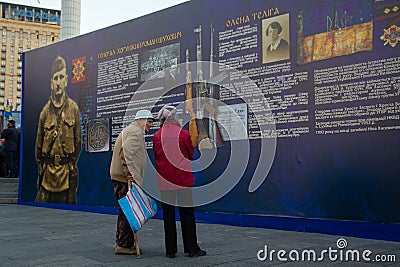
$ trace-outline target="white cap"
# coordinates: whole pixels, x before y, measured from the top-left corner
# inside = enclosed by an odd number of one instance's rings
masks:
[[[138,110],[136,114],[134,120],[141,119],[153,119],[154,121],[154,118],[152,114],[149,110]]]

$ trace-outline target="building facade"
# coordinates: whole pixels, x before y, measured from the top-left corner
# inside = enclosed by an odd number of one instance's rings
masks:
[[[55,43],[60,40],[60,19],[61,11],[29,6],[20,5],[0,2],[0,27],[2,34],[0,85],[0,110],[6,110],[6,107],[11,107],[15,110],[19,108],[22,103],[22,53],[34,49]]]

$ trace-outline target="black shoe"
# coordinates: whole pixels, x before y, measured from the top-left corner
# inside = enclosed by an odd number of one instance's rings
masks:
[[[199,257],[204,256],[206,255],[206,251],[201,250],[194,252],[190,252],[188,255],[188,257]]]
[[[169,258],[175,258],[176,256],[176,254],[167,254],[165,255]]]

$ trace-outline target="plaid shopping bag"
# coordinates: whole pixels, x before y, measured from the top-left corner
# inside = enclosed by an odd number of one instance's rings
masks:
[[[152,217],[156,214],[157,210],[157,206],[155,201],[146,194],[139,186],[132,182],[132,188],[130,188],[126,196],[118,200],[120,206],[127,219],[128,220],[133,231],[136,232]]]

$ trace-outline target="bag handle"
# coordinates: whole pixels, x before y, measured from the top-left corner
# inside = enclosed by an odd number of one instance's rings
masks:
[[[128,191],[131,191],[132,190],[133,182],[130,180],[128,180]]]
[[[140,187],[139,185],[134,182],[136,181],[128,180],[128,190],[132,190],[133,184],[135,184]]]

